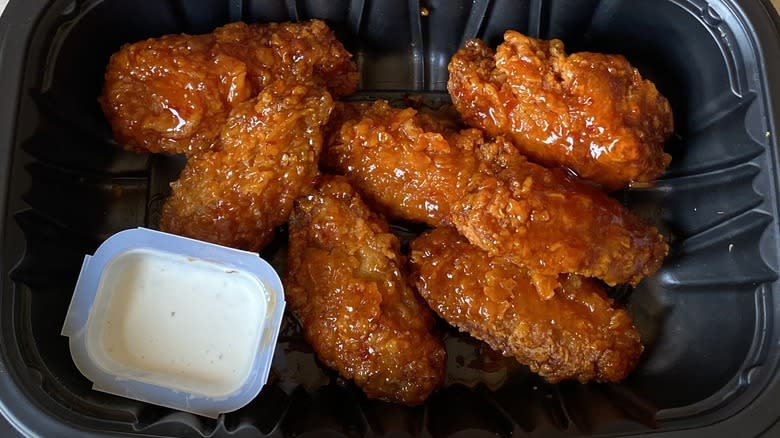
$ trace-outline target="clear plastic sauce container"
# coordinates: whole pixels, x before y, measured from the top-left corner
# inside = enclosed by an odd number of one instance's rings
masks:
[[[69,337],[71,354],[78,369],[92,381],[94,389],[210,417],[235,410],[247,404],[257,395],[267,379],[285,305],[281,281],[271,266],[256,254],[147,229],[139,228],[118,233],[104,242],[92,256],[86,256],[62,332]]]

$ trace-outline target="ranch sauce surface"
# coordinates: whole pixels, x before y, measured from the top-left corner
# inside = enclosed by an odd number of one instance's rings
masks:
[[[124,252],[109,263],[100,281],[93,309],[98,316],[87,334],[88,349],[99,366],[116,374],[209,397],[225,396],[239,388],[249,375],[260,338],[260,328],[266,315],[266,302],[262,284],[252,276],[212,262],[148,249]]]

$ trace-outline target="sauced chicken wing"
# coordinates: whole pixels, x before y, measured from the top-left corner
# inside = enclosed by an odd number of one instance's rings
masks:
[[[474,143],[456,132],[457,123],[438,112],[420,112],[411,108],[391,108],[387,101],[380,100],[370,104],[338,104],[333,120],[329,124],[330,132],[322,161],[324,166],[337,173],[344,174],[359,191],[368,204],[388,217],[436,225],[449,223],[449,207],[465,191],[466,186],[478,167],[472,148]]]
[[[566,166],[582,177],[600,183],[607,191],[622,188],[633,182],[650,183],[663,172],[671,158],[663,150],[663,144],[673,131],[673,120],[669,102],[622,56],[583,52],[567,56],[560,40],[544,41],[528,37],[514,31],[506,31],[503,42],[494,52],[480,40],[470,40],[450,60],[448,88],[455,106],[469,125],[483,129],[493,136],[504,135],[511,139],[529,159],[547,166]]]
[[[309,190],[318,171],[317,164],[322,144],[321,126],[326,122],[334,104],[329,93],[320,87],[278,81],[268,86],[254,99],[240,104],[233,110],[221,132],[219,149],[190,157],[178,181],[172,183],[173,192],[163,208],[160,226],[164,231],[256,252],[269,242],[276,227],[288,221],[294,200]]]
[[[460,132],[431,116],[418,113],[412,109],[390,108],[386,102],[381,101],[371,105],[352,105],[341,108],[329,129],[340,126],[330,134],[323,160],[329,168],[345,174],[373,207],[393,218],[424,222],[434,226],[452,224],[476,245],[494,254],[504,254],[517,264],[531,269],[541,294],[548,297],[556,287],[558,273],[574,273],[602,278],[611,285],[625,282],[635,284],[658,268],[668,249],[656,229],[644,224],[616,201],[600,191],[558,169],[548,169],[529,162],[507,141],[500,137],[493,142],[487,141],[479,130],[465,129]]]
[[[477,174],[473,177],[467,193],[452,206],[451,218],[454,225],[470,242],[494,255],[501,255],[533,272],[535,281],[539,282],[542,295],[549,296],[556,283],[553,279],[560,273],[572,273],[599,278],[611,285],[622,283],[635,284],[659,268],[668,250],[662,235],[653,227],[646,224],[615,200],[594,187],[579,180],[561,169],[549,169],[529,162],[505,139],[498,137],[494,142],[486,143],[477,149],[480,161],[487,165],[487,171]]]
[[[231,23],[205,35],[169,35],[124,46],[111,57],[106,71],[104,88],[100,103],[112,127],[115,139],[126,148],[139,151],[193,154],[217,148],[221,128],[233,107],[257,95],[264,87],[277,80],[296,82],[314,82],[324,86],[337,97],[353,92],[359,76],[349,54],[323,21],[313,20],[305,23],[281,23],[259,24]]]
[[[322,361],[348,379],[352,379],[369,397],[413,405],[421,404],[432,391],[442,383],[445,370],[445,351],[441,340],[432,334],[433,315],[422,300],[415,294],[402,271],[404,263],[398,238],[390,233],[387,221],[370,211],[343,177],[324,176],[315,191],[297,201],[290,221],[288,261],[285,288],[288,304],[301,322],[306,337]]]
[[[452,228],[445,227],[436,229],[419,237],[411,243],[412,278],[422,296],[435,311],[449,323],[488,343],[492,348],[516,359],[552,382],[568,379],[604,381],[618,381],[626,377],[636,364],[642,350],[639,334],[626,311],[615,307],[602,288],[594,281],[575,275],[561,275],[559,288],[551,299],[543,300],[537,294],[528,273],[503,258],[492,256],[472,245]]]

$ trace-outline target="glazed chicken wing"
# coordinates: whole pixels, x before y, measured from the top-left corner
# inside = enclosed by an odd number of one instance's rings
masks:
[[[433,112],[423,113],[411,108],[391,108],[387,101],[380,100],[370,104],[338,104],[333,119],[329,124],[330,133],[322,161],[325,166],[336,173],[345,174],[371,207],[391,218],[427,223],[432,226],[449,223],[449,207],[464,192],[472,174],[479,168],[469,141],[463,140],[456,130],[457,123],[439,113]]]
[[[288,304],[302,324],[305,335],[322,362],[338,371],[344,378],[351,379],[370,397],[412,405],[419,405],[442,383],[445,370],[445,351],[441,340],[431,333],[434,321],[431,311],[415,293],[402,271],[404,265],[398,238],[390,232],[386,221],[368,209],[343,177],[324,176],[315,191],[297,200],[289,225],[289,249],[285,290]]]
[[[443,227],[424,234],[411,243],[412,277],[421,295],[435,311],[449,323],[483,341],[506,356],[512,356],[551,382],[574,378],[583,383],[589,381],[618,381],[626,377],[635,366],[643,348],[638,334],[627,311],[615,307],[604,291],[595,281],[575,275],[561,275],[559,288],[551,299],[543,300],[538,295],[527,272],[502,258],[492,256],[472,245],[452,228]]]
[[[529,162],[505,139],[498,137],[494,142],[486,143],[476,150],[481,160],[488,168],[473,177],[467,193],[452,206],[451,219],[456,228],[472,243],[491,254],[504,256],[516,264],[532,271],[543,296],[549,296],[556,285],[555,279],[559,273],[571,273],[600,278],[610,285],[625,283],[636,285],[639,281],[659,268],[668,250],[662,235],[653,227],[646,224],[615,200],[596,188],[579,180],[561,169],[549,169]]]
[[[673,132],[673,117],[668,101],[622,56],[583,52],[566,56],[561,40],[544,41],[528,37],[514,31],[506,31],[503,42],[494,52],[480,40],[471,40],[450,59],[448,88],[455,106],[469,125],[483,129],[493,136],[503,135],[512,140],[529,159],[547,166],[564,166],[573,170],[581,177],[598,183],[608,190],[623,188],[633,182],[650,183],[664,171],[671,159],[663,150],[663,143]]]
[[[239,104],[255,96],[265,87],[277,80],[292,82],[314,82],[326,87],[335,97],[353,92],[359,76],[349,54],[324,22],[313,20],[308,22],[259,24],[231,23],[205,35],[168,35],[124,46],[111,57],[105,75],[105,84],[100,102],[117,141],[127,149],[141,151],[194,154],[217,148],[221,128],[231,110]]]
[[[334,104],[329,93],[320,87],[279,81],[268,86],[254,99],[240,104],[233,110],[221,132],[219,149],[190,157],[178,181],[172,183],[172,194],[163,207],[160,228],[164,231],[237,248],[258,251],[273,238],[274,229],[288,220],[294,200],[309,190],[318,171],[317,164],[322,144],[321,126],[326,122]]]
[[[504,254],[514,262],[533,271],[534,280],[543,296],[548,296],[556,289],[558,273],[573,273],[601,278],[611,285],[622,283],[635,284],[658,269],[668,249],[662,237],[654,228],[643,223],[620,204],[604,193],[559,169],[550,169],[528,162],[512,144],[500,137],[493,142],[487,141],[478,129],[457,130],[433,117],[410,109],[391,108],[385,101],[369,104],[342,106],[331,125],[341,126],[330,134],[323,160],[328,167],[347,176],[371,206],[393,218],[423,222],[433,226],[452,224],[474,244],[494,254]]]

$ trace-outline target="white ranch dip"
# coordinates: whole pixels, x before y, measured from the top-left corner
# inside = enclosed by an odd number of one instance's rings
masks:
[[[251,370],[261,336],[258,329],[266,316],[267,306],[263,285],[253,276],[211,262],[149,249],[135,249],[116,256],[106,267],[99,284],[92,310],[94,318],[87,329],[87,350],[99,367],[113,374],[210,397],[224,396],[241,387]]]

